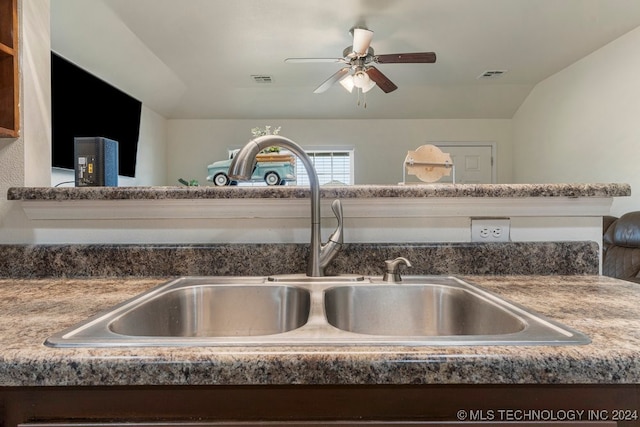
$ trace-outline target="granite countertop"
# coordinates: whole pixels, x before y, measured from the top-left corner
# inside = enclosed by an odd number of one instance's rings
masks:
[[[604,183],[600,184],[440,184],[326,186],[321,188],[321,198],[386,198],[390,197],[415,198],[438,197],[495,197],[499,198],[546,197],[619,197],[630,196],[631,190],[629,184],[615,183]],[[41,187],[16,187],[8,189],[7,200],[38,201],[94,200],[156,200],[179,199],[224,199],[243,198],[247,199],[266,198],[309,198],[309,187],[284,186],[276,187],[222,187],[205,186],[201,187],[66,187],[59,188]]]
[[[0,326],[0,384],[7,386],[194,385],[353,384],[639,384],[640,380],[640,291],[639,285],[599,276],[467,276],[466,280],[480,285],[512,301],[526,306],[587,334],[592,340],[592,344],[575,346],[379,347],[257,347],[231,348],[207,347],[107,348],[53,349],[41,344],[48,336],[165,281],[158,279],[78,279],[0,280],[1,321]]]

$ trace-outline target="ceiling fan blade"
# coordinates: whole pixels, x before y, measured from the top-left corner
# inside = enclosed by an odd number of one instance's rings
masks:
[[[317,88],[314,91],[316,94],[325,92],[327,90],[334,84],[341,80],[349,71],[349,67],[344,67],[335,73],[328,79],[324,82]]]
[[[366,56],[373,36],[373,31],[367,30],[368,29],[355,28],[353,31],[353,51],[360,57]]]
[[[290,63],[332,63],[345,62],[343,58],[286,58],[283,62]]]
[[[390,80],[381,72],[377,68],[373,67],[369,67],[366,72],[371,79],[386,93],[392,92],[398,88],[394,83]]]
[[[389,63],[436,63],[436,56],[435,52],[421,52],[419,53],[408,53],[390,54],[376,55],[375,62],[382,64]]]

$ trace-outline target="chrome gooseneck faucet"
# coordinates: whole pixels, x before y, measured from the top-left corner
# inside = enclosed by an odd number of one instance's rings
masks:
[[[307,270],[307,276],[314,277],[324,276],[324,269],[341,248],[343,241],[343,233],[342,208],[340,200],[335,200],[332,204],[332,209],[338,221],[338,225],[336,229],[331,235],[327,244],[321,244],[320,199],[320,188],[316,171],[309,157],[299,145],[290,139],[275,135],[266,135],[251,140],[235,155],[230,166],[228,175],[231,179],[240,180],[248,180],[252,175],[256,162],[256,155],[268,147],[275,146],[287,149],[299,157],[305,167],[309,178],[311,194],[311,236],[309,260]]]

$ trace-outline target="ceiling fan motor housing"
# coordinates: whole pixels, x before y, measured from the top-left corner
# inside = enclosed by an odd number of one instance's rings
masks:
[[[346,59],[351,59],[358,58],[357,54],[356,53],[353,49],[352,45],[346,47],[343,51],[343,57]],[[374,49],[371,47],[369,47],[366,55],[361,57],[362,58],[371,58],[371,60],[373,60],[374,54]]]

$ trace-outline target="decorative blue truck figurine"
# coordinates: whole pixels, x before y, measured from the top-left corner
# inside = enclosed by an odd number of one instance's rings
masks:
[[[264,181],[268,186],[283,185],[287,182],[296,180],[295,165],[295,157],[291,154],[269,153],[264,153],[256,156],[257,161],[256,166],[251,177],[251,181]],[[207,180],[213,182],[216,186],[235,185],[236,181],[231,181],[228,176],[228,170],[234,155],[239,150],[234,150],[228,160],[216,161],[208,166],[208,173]]]

